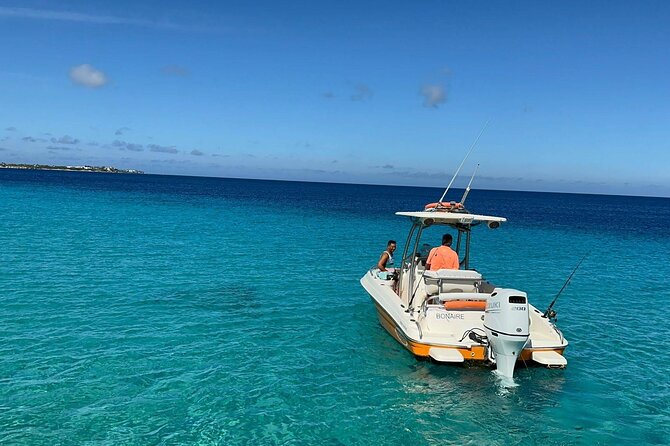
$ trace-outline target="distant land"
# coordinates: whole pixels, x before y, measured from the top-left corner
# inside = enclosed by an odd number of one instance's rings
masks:
[[[109,166],[90,166],[86,165],[82,166],[64,166],[54,165],[32,164],[16,164],[0,162],[0,168],[17,169],[40,170],[78,171],[85,172],[119,173],[122,174],[144,174],[143,171],[132,169],[120,169]]]

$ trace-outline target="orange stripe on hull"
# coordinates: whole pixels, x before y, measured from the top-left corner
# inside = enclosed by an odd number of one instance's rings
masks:
[[[397,327],[395,323],[379,305],[375,302],[377,310],[379,321],[389,334],[412,353],[417,356],[425,358],[429,358],[429,350],[433,345],[417,342],[407,339],[401,330]],[[466,360],[485,360],[485,352],[483,346],[474,346],[470,348],[453,348],[459,351]]]

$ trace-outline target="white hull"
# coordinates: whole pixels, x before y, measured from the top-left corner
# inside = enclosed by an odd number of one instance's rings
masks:
[[[393,337],[415,355],[421,357],[429,357],[438,362],[461,362],[465,360],[482,361],[493,364],[497,362],[501,373],[510,377],[517,359],[550,367],[564,367],[567,363],[562,354],[568,343],[554,324],[532,305],[528,304],[529,324],[529,336],[512,355],[503,348],[497,347],[497,357],[486,337],[486,330],[484,326],[484,308],[478,305],[486,300],[487,294],[479,291],[487,286],[493,288],[474,271],[456,271],[459,277],[474,277],[472,289],[468,289],[468,279],[459,279],[459,290],[451,294],[432,295],[417,271],[413,296],[408,292],[397,295],[392,281],[379,279],[373,268],[361,280],[361,284],[371,297],[376,306],[380,322]],[[404,283],[401,289],[409,289]],[[444,298],[451,303],[443,303]],[[406,311],[411,306],[413,311]]]

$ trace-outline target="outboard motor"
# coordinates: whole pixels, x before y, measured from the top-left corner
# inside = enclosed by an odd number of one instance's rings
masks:
[[[517,359],[529,338],[529,311],[526,293],[512,289],[495,289],[487,301],[484,319],[484,326],[498,371],[502,376],[512,377]]]

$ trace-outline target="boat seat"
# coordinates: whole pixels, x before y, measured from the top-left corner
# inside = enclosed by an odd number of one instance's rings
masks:
[[[456,270],[443,269],[435,271],[425,271],[423,275],[427,296],[445,293],[477,293],[482,279],[481,274],[475,271],[469,270]]]
[[[455,279],[460,280],[464,279],[481,280],[482,276],[479,272],[472,270],[441,269],[434,271],[426,271],[423,276],[427,278],[442,279]]]

